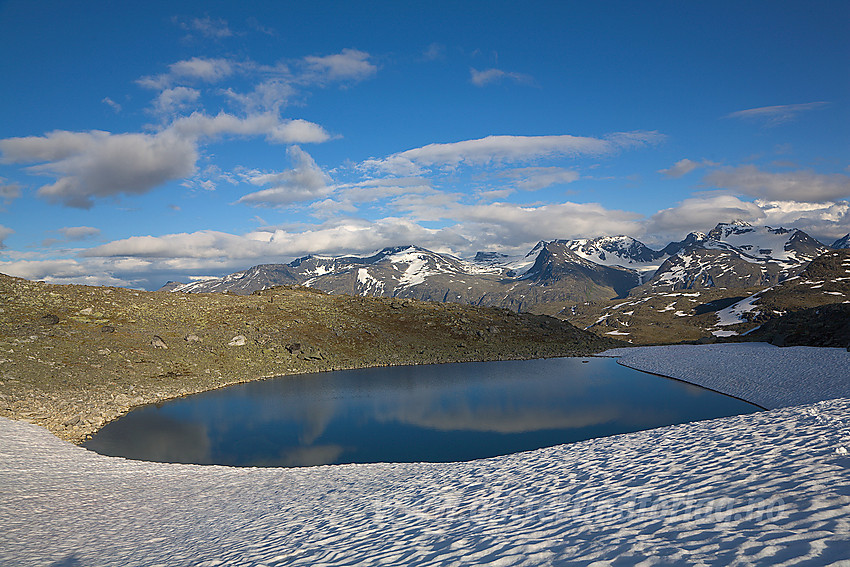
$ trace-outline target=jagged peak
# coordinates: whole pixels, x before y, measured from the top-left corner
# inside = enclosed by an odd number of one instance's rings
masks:
[[[848,234],[836,240],[831,246],[832,248],[841,249],[850,248],[850,232]]]

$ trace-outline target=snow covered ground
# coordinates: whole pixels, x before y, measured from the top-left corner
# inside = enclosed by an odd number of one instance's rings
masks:
[[[727,565],[850,565],[850,398],[811,403],[813,397],[847,396],[850,353],[833,349],[777,349],[763,345],[709,345],[697,347],[643,347],[623,353],[628,365],[641,364],[701,381],[711,374],[719,379],[708,386],[738,395],[782,391],[752,400],[763,405],[792,407],[617,436],[467,463],[346,465],[295,469],[253,469],[137,462],[98,455],[61,441],[37,426],[0,419],[0,565],[86,567],[104,565],[565,565],[652,564]],[[821,388],[822,373],[797,378],[812,364],[824,360],[820,370],[838,367],[844,375],[833,372]]]
[[[611,349],[601,356],[616,356],[620,364],[636,369],[686,381],[746,400],[768,409],[805,404],[836,398],[850,398],[850,352],[842,348],[790,347],[778,347],[765,343],[741,343],[743,344],[680,345]]]

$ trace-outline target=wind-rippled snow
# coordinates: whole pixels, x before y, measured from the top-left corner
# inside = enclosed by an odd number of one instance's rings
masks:
[[[37,566],[176,565],[210,566],[335,565],[498,565],[677,564],[840,565],[850,557],[850,399],[837,399],[752,414],[673,426],[466,463],[345,465],[292,469],[252,469],[139,462],[102,456],[64,442],[37,426],[0,419],[0,564]],[[796,376],[814,363],[816,370],[846,369],[849,353],[831,349],[782,349],[761,345],[708,345],[704,346],[618,349],[624,361],[703,381],[709,373],[718,376],[718,388],[735,394],[737,382],[749,381],[743,392],[779,390],[782,395],[762,397],[761,405],[802,405],[818,391],[823,398],[847,391],[848,373],[834,384],[837,374]]]

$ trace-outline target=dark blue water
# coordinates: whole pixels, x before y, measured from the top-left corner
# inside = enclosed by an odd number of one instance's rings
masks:
[[[105,427],[83,446],[103,454],[153,461],[242,466],[306,466],[326,464],[382,462],[442,462],[471,460],[678,423],[758,411],[756,406],[699,387],[626,368],[607,358],[560,358],[556,359],[377,368],[286,377],[237,385],[135,410]]]

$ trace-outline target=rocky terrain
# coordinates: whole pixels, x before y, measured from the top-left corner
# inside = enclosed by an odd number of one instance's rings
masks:
[[[118,288],[49,285],[0,275],[0,415],[43,425],[62,439],[79,442],[132,407],[264,377],[371,366],[585,355],[623,344],[578,329],[566,322],[546,316],[515,313],[507,310],[394,298],[374,298],[327,294],[299,286],[277,287],[250,295],[147,292]]]

